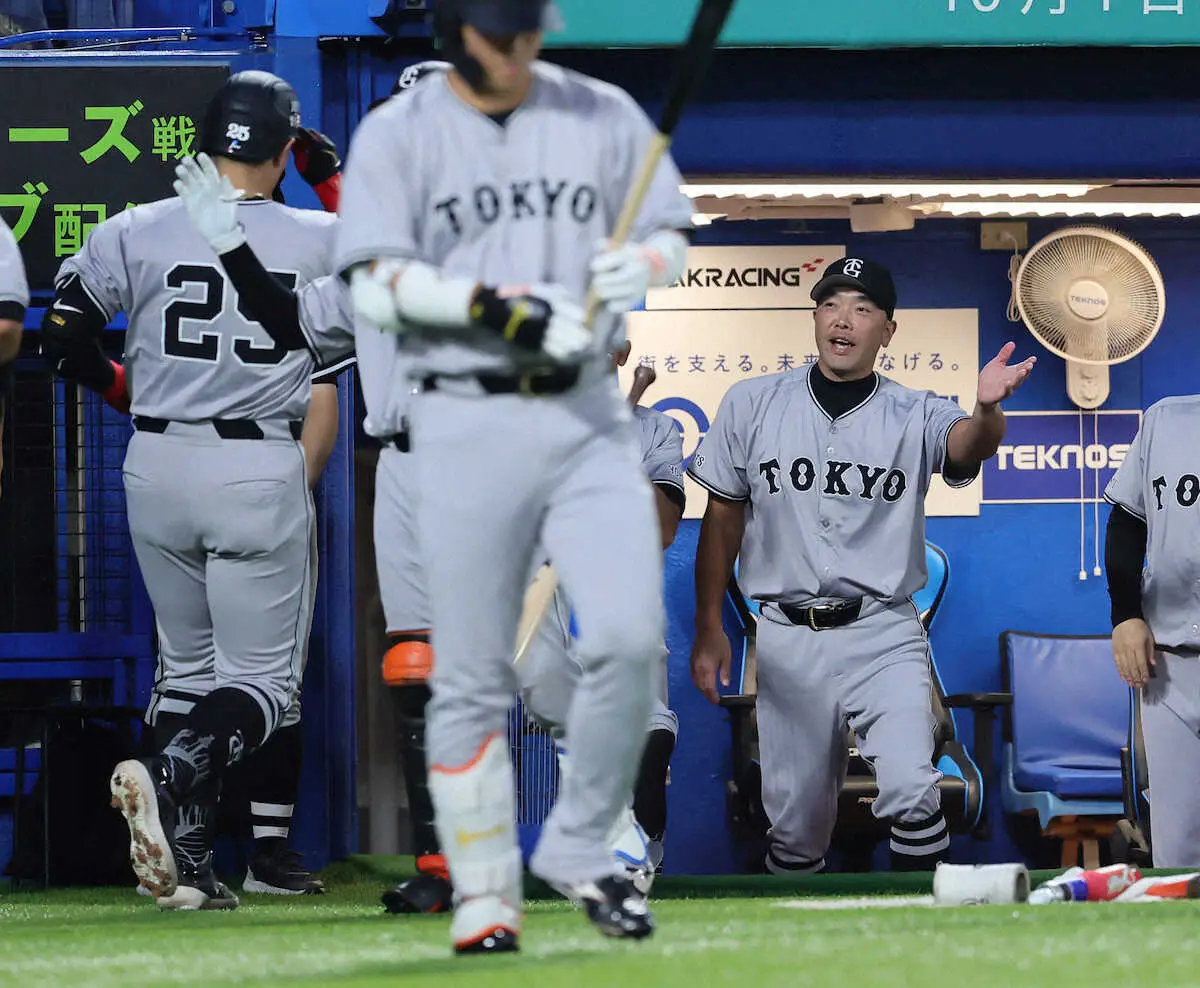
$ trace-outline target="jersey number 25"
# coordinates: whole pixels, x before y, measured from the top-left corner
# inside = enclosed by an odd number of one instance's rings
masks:
[[[182,359],[216,362],[220,357],[222,337],[220,333],[202,331],[193,337],[184,338],[182,323],[186,320],[208,324],[219,318],[224,312],[227,292],[237,297],[237,312],[248,325],[259,325],[244,309],[241,301],[218,268],[208,265],[182,263],[173,267],[166,275],[166,286],[178,289],[191,285],[201,285],[205,290],[202,298],[176,298],[163,310],[163,350],[166,355]],[[266,346],[257,345],[251,336],[233,336],[232,348],[233,355],[246,365],[276,365],[286,357],[288,351],[277,344]],[[295,272],[271,272],[290,290],[294,290],[298,277]]]

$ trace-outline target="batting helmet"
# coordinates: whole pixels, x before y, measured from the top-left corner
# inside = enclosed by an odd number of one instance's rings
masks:
[[[300,122],[300,105],[296,93],[286,81],[270,73],[256,70],[240,72],[232,76],[210,101],[206,109],[202,130],[201,149],[212,155],[218,155],[250,163],[259,163],[275,158],[296,135]]]
[[[532,31],[554,31],[562,29],[563,23],[557,7],[553,0],[440,0],[434,12],[434,32],[439,47],[458,71],[475,90],[483,83],[483,70],[477,61],[466,53],[462,40],[462,27],[468,24],[486,35],[505,37]]]

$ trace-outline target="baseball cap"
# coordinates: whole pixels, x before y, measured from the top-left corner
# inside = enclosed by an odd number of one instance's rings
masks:
[[[859,291],[887,313],[889,319],[893,317],[897,301],[896,289],[890,272],[880,264],[864,258],[847,257],[834,262],[826,268],[821,279],[812,290],[810,298],[819,303],[838,288],[849,288]]]
[[[505,36],[541,30],[550,31],[561,30],[562,24],[561,17],[555,4],[549,0],[460,0],[458,7],[460,15],[464,21],[483,33],[494,36]]]

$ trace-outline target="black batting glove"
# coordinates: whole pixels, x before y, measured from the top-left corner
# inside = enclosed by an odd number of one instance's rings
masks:
[[[300,128],[294,142],[292,151],[297,170],[306,183],[315,188],[327,182],[341,172],[342,164],[335,144],[329,137],[309,128]]]
[[[540,350],[553,312],[551,306],[543,299],[528,295],[502,297],[492,288],[482,287],[477,291],[470,310],[472,321],[492,331],[520,349],[534,351]]]

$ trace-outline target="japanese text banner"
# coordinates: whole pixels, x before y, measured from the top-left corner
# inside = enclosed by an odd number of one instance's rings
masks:
[[[171,65],[78,65],[26,64],[0,67],[0,212],[13,231],[22,252],[32,290],[49,290],[62,260],[78,252],[93,227],[126,208],[173,195],[174,168],[178,160],[197,151],[198,129],[205,105],[229,74],[226,65],[196,65],[184,61]]]

